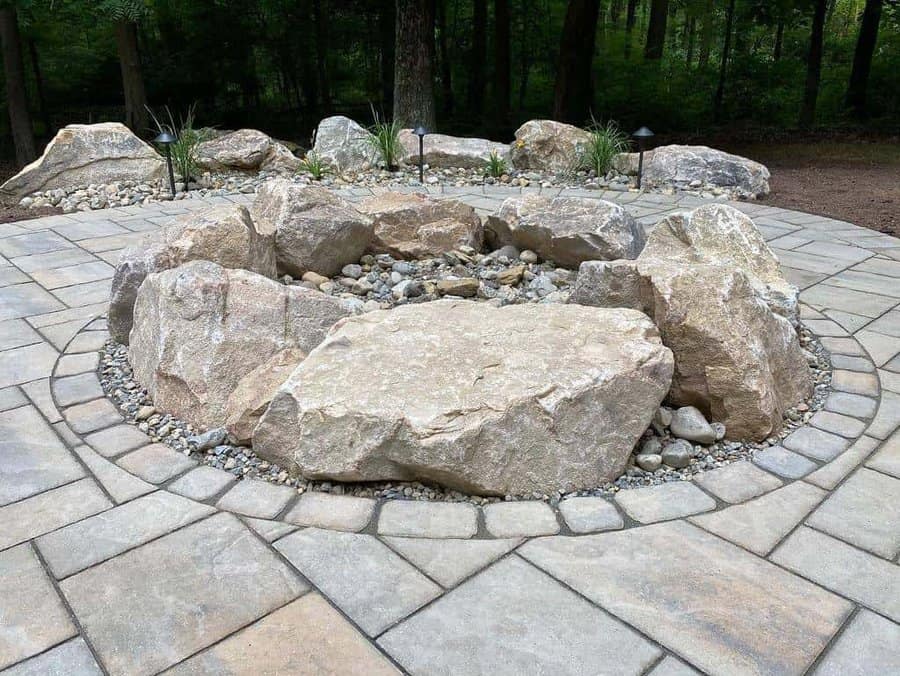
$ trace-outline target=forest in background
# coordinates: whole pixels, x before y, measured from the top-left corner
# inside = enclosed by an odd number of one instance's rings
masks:
[[[592,118],[617,120],[626,131],[646,124],[664,137],[693,138],[716,134],[774,137],[798,128],[896,134],[900,125],[900,2],[894,0],[21,0],[1,0],[0,19],[4,64],[3,106],[11,112],[0,121],[0,157],[15,158],[14,128],[24,134],[23,107],[38,151],[59,127],[75,122],[125,121],[145,137],[152,135],[144,104],[158,111],[167,105],[177,117],[195,103],[197,124],[227,129],[253,127],[306,146],[318,120],[329,114],[346,114],[367,125],[372,122],[371,108],[385,115],[420,119],[435,131],[508,140],[521,121],[548,116],[584,125]]]

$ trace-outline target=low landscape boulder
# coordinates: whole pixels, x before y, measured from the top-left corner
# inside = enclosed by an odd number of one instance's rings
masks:
[[[551,260],[564,267],[577,268],[584,260],[636,259],[646,243],[642,226],[621,206],[604,200],[574,197],[551,197],[536,195],[527,195],[506,198],[497,214],[488,218],[485,227],[485,237],[490,247],[495,249],[507,245],[536,252],[543,258]]]
[[[153,148],[135,135],[123,124],[110,122],[90,125],[78,124],[69,125],[60,130],[48,144],[42,155],[0,186],[0,196],[8,200],[18,200],[35,192],[93,184],[107,184],[125,181],[144,183],[155,181],[164,177],[165,161]]]
[[[373,136],[369,131],[350,118],[343,116],[331,116],[320,121],[316,131],[313,152],[332,170],[338,173],[366,171],[376,165],[376,156],[372,141]]]
[[[517,129],[514,140],[510,147],[510,158],[515,169],[555,172],[566,172],[576,168],[590,141],[590,135],[587,131],[571,125],[551,120],[530,120]]]
[[[770,190],[769,184],[770,174],[765,166],[752,160],[705,146],[669,145],[657,147],[644,155],[643,186],[650,188],[662,188],[673,187],[677,189],[726,188],[748,198],[767,195]],[[629,169],[628,173],[637,173],[637,153],[616,160],[616,166],[621,169]]]
[[[328,277],[336,275],[345,265],[357,262],[371,241],[373,232],[372,220],[332,191],[324,187],[301,185],[286,179],[276,179],[262,185],[251,208],[252,219],[268,232],[275,232],[275,249],[278,271],[298,278],[310,271]]]
[[[220,135],[199,144],[197,148],[197,167],[211,172],[254,171],[296,172],[300,167],[301,161],[287,147],[260,131],[252,129],[242,129]]]
[[[671,352],[661,344],[656,329],[646,316],[632,310],[591,308],[557,304],[526,304],[496,308],[467,301],[437,301],[359,315],[340,322],[281,387],[254,432],[254,450],[264,458],[310,478],[348,481],[427,480],[464,491],[487,494],[519,494],[592,487],[619,477],[634,446],[647,427],[670,385],[673,365]]]
[[[112,281],[108,320],[110,335],[118,342],[128,344],[133,322],[133,309],[138,290],[148,274],[173,268],[194,260],[209,260],[225,267],[246,269],[268,277],[274,277],[276,273],[274,241],[274,231],[254,223],[245,207],[231,204],[211,208],[177,217],[157,231],[148,235],[139,243],[125,249],[120,256]]]
[[[424,163],[433,168],[451,168],[484,169],[493,153],[504,160],[509,161],[510,145],[480,138],[460,137],[438,134],[427,134],[423,139]],[[408,165],[417,165],[419,161],[419,138],[409,129],[400,130],[399,139],[405,151],[400,161]]]
[[[697,262],[688,264],[642,255],[635,261],[589,261],[581,265],[570,302],[601,307],[630,307],[646,313],[658,326],[663,342],[675,355],[675,371],[667,400],[675,406],[695,406],[710,420],[724,424],[729,438],[761,441],[781,429],[785,411],[808,397],[812,390],[811,375],[794,327],[787,319],[773,312],[742,270],[732,265]]]
[[[481,219],[472,207],[454,200],[440,200],[417,193],[404,193],[390,192],[367,198],[358,204],[358,210],[372,218],[374,228],[369,250],[375,253],[386,253],[398,258],[417,259],[439,256],[463,245],[480,250],[483,239],[483,231]]]
[[[300,286],[288,286],[249,271],[229,269],[208,261],[193,261],[180,267],[149,275],[139,289],[135,307],[129,355],[136,380],[146,388],[156,407],[199,427],[208,428],[222,427],[226,422],[239,432],[253,425],[234,412],[241,412],[252,420],[278,385],[270,378],[245,378],[262,366],[272,370],[280,363],[301,359],[322,341],[331,325],[350,313],[343,301]]]

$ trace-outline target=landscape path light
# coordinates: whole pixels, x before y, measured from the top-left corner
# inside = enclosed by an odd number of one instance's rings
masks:
[[[168,171],[170,187],[172,197],[174,200],[176,194],[174,173],[171,155],[171,144],[175,143],[177,139],[174,135],[167,131],[163,131],[154,139],[154,143],[161,145],[165,148],[165,153]]]
[[[414,130],[414,134],[419,138],[419,179],[420,183],[424,184],[424,137],[428,132],[423,125],[418,125]]]
[[[641,189],[642,184],[643,162],[643,157],[647,140],[653,137],[654,133],[650,129],[645,126],[643,126],[633,133],[632,136],[637,139],[639,151],[639,163],[637,177],[637,188]]]

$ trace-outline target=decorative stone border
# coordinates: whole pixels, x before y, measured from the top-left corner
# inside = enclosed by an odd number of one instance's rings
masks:
[[[729,512],[771,500],[801,479],[808,488],[834,489],[877,445],[879,440],[864,435],[879,406],[880,386],[875,367],[866,350],[852,337],[831,335],[825,322],[809,317],[803,321],[833,355],[832,391],[821,410],[777,445],[757,453],[752,462],[743,460],[700,474],[692,480],[622,490],[613,497],[580,497],[563,500],[556,507],[542,501],[510,501],[480,507],[467,503],[374,499],[314,492],[298,494],[295,489],[252,478],[238,481],[233,474],[204,465],[152,439],[124,420],[112,402],[105,398],[97,373],[98,353],[108,337],[104,319],[91,320],[71,339],[56,362],[51,379],[51,396],[72,432],[71,446],[117,504],[161,488],[206,505],[242,516],[268,541],[300,528],[310,527],[391,537],[442,539],[506,539],[558,534],[576,536],[689,517],[711,530],[728,523]],[[826,494],[821,491],[809,500],[810,511]]]

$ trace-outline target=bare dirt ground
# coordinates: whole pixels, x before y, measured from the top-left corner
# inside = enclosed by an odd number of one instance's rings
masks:
[[[784,144],[756,144],[728,149],[766,164],[772,173],[771,185],[772,191],[765,201],[773,205],[827,216],[900,237],[900,142],[865,143],[824,142],[814,143]]]

